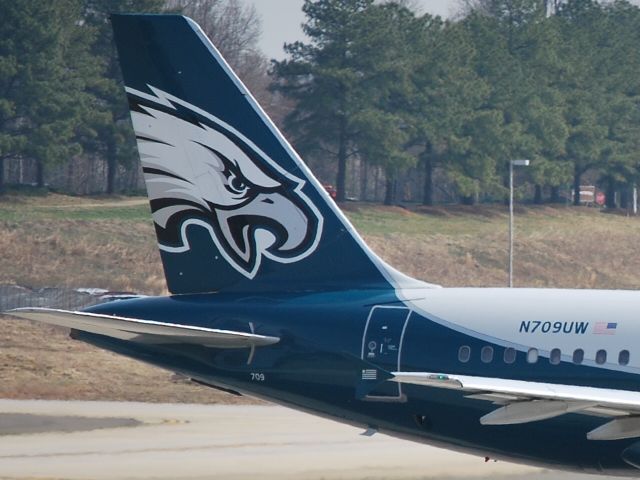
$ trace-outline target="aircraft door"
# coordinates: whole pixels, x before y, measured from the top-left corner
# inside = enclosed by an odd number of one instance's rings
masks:
[[[378,366],[388,371],[401,371],[400,363],[403,337],[411,311],[407,307],[384,306],[376,306],[371,309],[365,328],[362,345],[362,359]],[[384,382],[368,394],[364,399],[376,401],[404,401],[400,384],[395,382]]]

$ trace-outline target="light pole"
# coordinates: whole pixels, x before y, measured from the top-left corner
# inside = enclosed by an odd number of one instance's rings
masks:
[[[510,192],[509,197],[509,272],[508,285],[510,289],[513,285],[513,241],[514,237],[513,206],[513,166],[528,166],[531,162],[527,159],[509,160],[509,188]]]

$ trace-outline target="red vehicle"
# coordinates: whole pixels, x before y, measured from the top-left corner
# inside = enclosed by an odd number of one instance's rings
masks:
[[[337,191],[335,187],[333,185],[329,184],[323,184],[323,188],[328,192],[331,198],[335,200],[337,196]]]

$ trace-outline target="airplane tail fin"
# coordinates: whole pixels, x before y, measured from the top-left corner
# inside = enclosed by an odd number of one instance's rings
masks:
[[[132,15],[111,16],[134,128],[169,291],[175,294],[200,293],[223,290],[242,291],[299,291],[341,288],[386,288],[421,284],[399,273],[380,260],[367,246],[196,23],[185,17],[173,15]]]

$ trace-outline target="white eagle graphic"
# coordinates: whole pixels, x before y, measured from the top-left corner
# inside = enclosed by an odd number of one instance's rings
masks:
[[[297,262],[312,253],[317,246],[322,228],[322,218],[315,206],[302,191],[305,182],[285,171],[239,132],[215,117],[192,105],[157,89],[150,87],[155,96],[129,89],[132,119],[161,250],[183,253],[191,248],[187,236],[188,226],[197,225],[207,229],[219,252],[233,268],[248,278],[253,278],[259,269],[263,256],[279,263]]]

